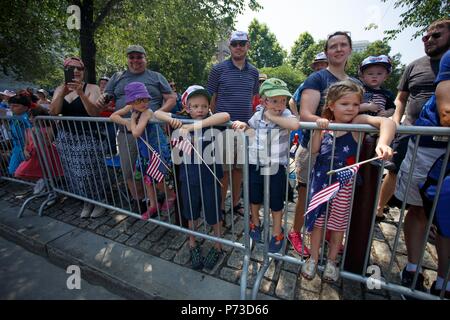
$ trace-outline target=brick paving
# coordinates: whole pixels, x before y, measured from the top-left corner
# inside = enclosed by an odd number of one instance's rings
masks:
[[[45,215],[89,231],[169,261],[190,268],[189,250],[187,238],[184,234],[161,226],[116,212],[108,211],[105,216],[95,219],[84,219],[78,218],[82,208],[82,201],[67,197],[59,196],[56,203],[44,211]],[[362,284],[342,278],[335,284],[329,284],[321,281],[321,277],[317,276],[312,280],[308,281],[299,276],[299,265],[280,261],[276,261],[271,263],[261,283],[260,291],[279,299],[320,300],[359,300],[400,299],[399,295],[382,290],[369,290]],[[376,226],[372,247],[370,264],[380,265],[384,277],[388,268],[400,214],[398,209],[391,209],[388,215],[388,219]],[[224,246],[225,252],[214,269],[199,271],[239,285],[243,262],[243,251]],[[0,197],[19,209],[25,199],[33,193],[31,188],[20,184],[1,181],[0,186]],[[436,250],[433,245],[428,244],[426,251],[424,264],[425,286],[429,287],[436,276],[437,260]],[[255,281],[257,270],[261,267],[263,260],[263,253],[261,245],[253,248],[249,270],[248,287],[252,287]],[[406,261],[406,249],[402,232],[390,281],[399,282],[398,274]],[[232,233],[226,228],[223,236],[228,239],[235,239],[241,242],[244,225],[242,217],[235,216],[233,221],[236,232]],[[210,241],[198,239],[202,246],[202,251],[205,255],[212,245]],[[36,213],[42,200],[35,200],[27,207]],[[292,224],[294,204],[290,203],[288,210],[288,226]],[[292,248],[288,245],[287,254],[298,258],[293,252]]]

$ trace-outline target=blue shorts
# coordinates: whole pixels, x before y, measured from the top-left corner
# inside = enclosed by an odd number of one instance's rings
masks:
[[[270,176],[270,203],[269,205],[271,210],[275,211],[279,211],[283,209],[286,196],[286,168],[280,165],[276,174]],[[249,184],[250,188],[249,192],[250,202],[252,204],[263,204],[264,196],[264,176],[260,174],[260,169],[257,170],[256,165],[249,164]]]
[[[220,208],[221,198],[221,188],[219,184],[209,184],[203,185],[201,190],[200,185],[190,185],[188,190],[188,185],[185,181],[181,181],[181,188],[180,186],[181,196],[182,214],[185,219],[190,220],[197,220],[200,216],[200,214],[202,207],[205,215],[206,221],[210,226],[216,224],[223,219]],[[203,191],[203,199],[202,197],[202,193]]]

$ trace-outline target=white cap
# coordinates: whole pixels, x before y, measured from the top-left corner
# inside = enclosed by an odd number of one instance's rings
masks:
[[[249,41],[248,34],[246,32],[242,31],[233,31],[229,40],[230,44],[233,41]]]

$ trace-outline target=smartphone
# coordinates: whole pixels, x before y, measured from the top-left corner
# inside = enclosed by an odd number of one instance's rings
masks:
[[[64,68],[64,72],[65,82],[66,84],[70,82],[73,82],[74,76],[74,69],[76,68],[68,66],[70,67],[68,67]]]

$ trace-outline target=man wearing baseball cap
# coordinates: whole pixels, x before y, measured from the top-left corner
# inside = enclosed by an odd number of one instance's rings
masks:
[[[316,54],[314,61],[312,62],[310,66],[314,71],[314,72],[319,71],[323,69],[328,67],[328,61],[327,57],[324,52],[319,52],[321,53]]]
[[[254,96],[258,94],[259,86],[259,72],[247,59],[247,54],[250,46],[248,35],[245,31],[233,31],[229,39],[229,47],[231,55],[230,59],[224,61],[214,66],[209,75],[207,88],[212,97],[210,105],[212,112],[228,112],[232,121],[238,120],[246,123],[251,117],[253,112],[252,105],[252,100]],[[224,170],[232,169],[232,212],[243,215],[244,210],[240,201],[242,177],[242,164],[237,164],[237,155],[239,152],[237,148],[237,142],[235,138],[233,141],[226,141],[223,155],[234,155],[233,159],[225,158],[224,165]],[[224,205],[229,182],[229,174],[224,174],[222,181],[222,198],[221,209],[224,214]]]
[[[128,69],[114,74],[110,79],[105,89],[104,93],[97,101],[97,107],[101,108],[105,108],[105,96],[108,95],[112,96],[115,103],[115,109],[116,111],[126,106],[126,94],[124,89],[126,85],[132,82],[139,82],[144,83],[148,92],[152,98],[150,101],[150,108],[154,111],[159,110],[170,111],[176,103],[176,96],[173,92],[166,78],[160,73],[147,69],[147,58],[145,49],[139,45],[131,45],[126,49],[127,63]],[[132,166],[136,161],[138,151],[131,132],[126,132],[123,125],[119,130],[117,137],[122,170],[128,184],[131,193],[134,199],[143,199],[144,195],[142,187],[142,184],[134,182],[132,171]],[[145,202],[141,201],[138,205],[140,211],[146,211]]]

